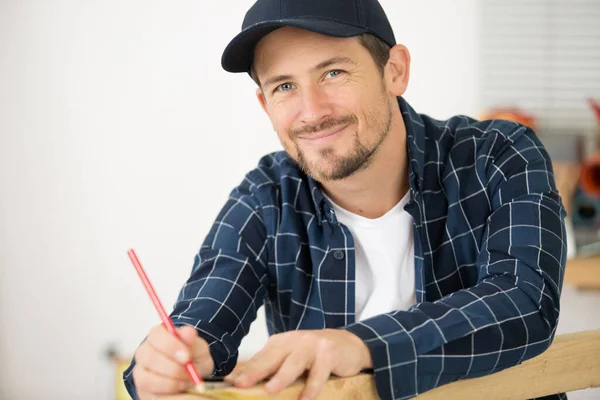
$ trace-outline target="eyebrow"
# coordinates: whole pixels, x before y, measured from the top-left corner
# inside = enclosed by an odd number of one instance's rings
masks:
[[[318,64],[310,69],[311,72],[313,72],[324,69],[332,65],[339,64],[347,64],[356,65],[356,63],[351,59],[347,57],[334,57],[323,61]],[[293,76],[291,75],[276,75],[266,80],[263,84],[264,87],[268,87],[277,83],[292,80]]]
[[[328,67],[332,65],[339,64],[347,64],[356,65],[356,63],[351,59],[347,57],[333,57],[318,64],[310,70],[312,71],[310,72],[314,72]]]

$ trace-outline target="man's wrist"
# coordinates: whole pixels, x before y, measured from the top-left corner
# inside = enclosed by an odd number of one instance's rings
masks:
[[[352,332],[346,330],[347,333],[350,334],[353,340],[356,344],[356,348],[358,349],[361,362],[361,370],[369,369],[373,369],[373,362],[370,349],[369,348],[360,337]]]

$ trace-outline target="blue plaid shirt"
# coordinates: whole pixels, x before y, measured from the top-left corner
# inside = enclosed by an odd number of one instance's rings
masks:
[[[405,399],[456,380],[487,375],[518,364],[545,351],[553,339],[557,323],[566,256],[564,210],[556,188],[549,157],[533,131],[519,124],[500,120],[479,122],[460,115],[441,122],[415,112],[402,97],[398,101],[406,125],[409,162],[410,201],[404,208],[414,219],[416,292],[417,304],[406,310],[390,311],[362,321],[355,321],[355,246],[348,228],[337,222],[335,213],[316,182],[301,172],[284,151],[265,156],[230,195],[196,256],[190,278],[182,288],[171,315],[176,325],[195,325],[200,336],[209,342],[216,366],[214,376],[227,375],[236,365],[239,344],[264,303],[269,334],[300,329],[341,328],[359,335],[371,351],[378,394],[384,399]],[[131,375],[134,360],[123,376],[129,392],[136,398]]]

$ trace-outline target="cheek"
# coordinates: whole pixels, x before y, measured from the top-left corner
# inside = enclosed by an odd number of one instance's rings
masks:
[[[289,119],[284,118],[280,115],[271,115],[271,122],[277,136],[281,144],[288,153],[293,150],[293,142],[291,137],[290,132],[293,127]]]
[[[274,129],[277,133],[281,141],[285,141],[290,140],[290,132],[294,127],[294,122],[295,120],[294,115],[293,108],[289,107],[276,106],[271,109],[269,114],[272,125]]]

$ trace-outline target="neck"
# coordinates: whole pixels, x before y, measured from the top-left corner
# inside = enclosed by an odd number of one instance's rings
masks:
[[[351,212],[367,218],[376,218],[380,217],[396,206],[406,193],[408,189],[408,169],[406,139],[406,129],[399,109],[394,108],[390,130],[368,167],[343,180],[321,182],[322,186],[327,195],[339,206]]]

